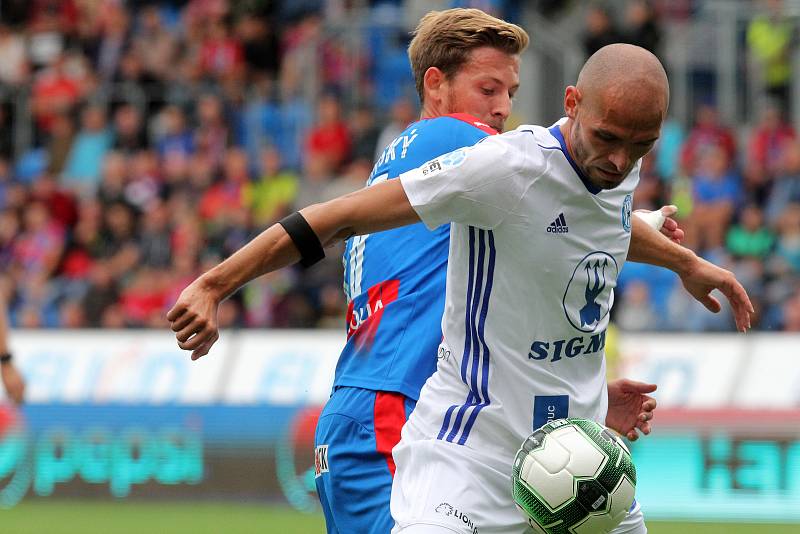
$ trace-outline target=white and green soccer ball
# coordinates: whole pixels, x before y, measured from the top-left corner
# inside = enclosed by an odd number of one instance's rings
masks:
[[[612,431],[590,420],[571,418],[552,421],[542,426],[526,439],[515,458],[512,476],[514,500],[536,532],[547,534],[601,534],[610,532],[624,519],[634,500],[636,473],[629,451],[621,439]]]

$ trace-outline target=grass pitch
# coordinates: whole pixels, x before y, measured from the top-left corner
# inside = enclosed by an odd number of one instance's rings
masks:
[[[0,510],[0,532],[7,534],[245,534],[269,533],[282,534],[310,534],[325,533],[322,514],[304,515],[283,506],[255,504],[188,502],[164,503],[48,500],[28,500],[9,510]],[[768,532],[772,534],[798,534],[800,525],[667,522],[648,521],[649,534],[744,534]]]

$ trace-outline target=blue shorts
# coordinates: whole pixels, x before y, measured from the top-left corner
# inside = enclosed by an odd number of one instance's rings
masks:
[[[417,402],[397,392],[386,392],[350,387],[339,387],[333,393],[320,415],[315,434],[315,455],[316,485],[329,534],[372,533],[389,534],[394,524],[390,512],[391,485],[395,467],[390,451],[400,441],[400,430]]]

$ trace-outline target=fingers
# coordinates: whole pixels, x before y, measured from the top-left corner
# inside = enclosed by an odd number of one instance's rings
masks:
[[[195,335],[215,331],[216,327],[212,324],[200,318],[196,318],[189,323],[176,333],[176,339],[180,342],[185,342]],[[175,330],[174,325],[172,330]]]
[[[718,313],[721,309],[721,305],[719,301],[713,296],[709,294],[705,294],[697,299],[710,311],[714,313]]]
[[[651,397],[647,397],[647,399],[642,404],[641,408],[643,412],[651,413],[656,409],[657,403],[656,399]]]
[[[175,315],[171,322],[171,328],[174,332],[178,332],[184,329],[196,318],[196,314],[190,314],[185,312],[180,315]]]
[[[650,393],[655,392],[657,388],[656,384],[642,382],[636,381],[629,379],[621,379],[621,385],[625,391],[632,392],[640,394]],[[648,397],[648,399],[655,401],[655,399]]]
[[[186,311],[186,306],[179,301],[168,311],[166,315],[166,319],[171,322],[175,321],[176,319]]]
[[[188,339],[182,341],[178,340],[178,345],[181,349],[194,351],[199,349],[209,342],[213,343],[217,335],[216,329],[207,328],[196,333]]]
[[[219,338],[219,333],[215,332],[214,336],[207,342],[202,345],[192,352],[191,359],[195,361],[208,353],[213,345]]]
[[[660,210],[659,210],[664,217],[671,217],[676,214],[678,210],[677,206],[673,205],[668,205],[661,207]]]
[[[729,301],[734,312],[734,316],[738,331],[744,332],[751,327],[751,316],[755,311],[747,293],[741,284],[735,278],[727,283],[723,284],[720,289]]]

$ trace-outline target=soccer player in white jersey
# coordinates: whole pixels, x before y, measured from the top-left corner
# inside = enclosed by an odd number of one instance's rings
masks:
[[[442,343],[437,371],[428,381],[393,453],[397,469],[391,497],[396,532],[524,532],[527,524],[512,502],[510,475],[513,454],[544,412],[604,421],[607,404],[603,353],[604,333],[618,273],[626,259],[663,266],[677,272],[688,292],[715,313],[721,305],[710,293],[717,288],[730,300],[738,330],[749,328],[753,306],[732,273],[715,266],[673,242],[630,214],[631,198],[638,179],[638,162],[657,139],[669,99],[666,75],[656,57],[643,49],[628,45],[612,45],[597,52],[584,66],[576,86],[567,87],[565,102],[567,118],[551,129],[528,125],[438,158],[399,177],[325,203],[311,206],[270,228],[184,290],[168,316],[181,348],[192,351],[195,359],[205,354],[217,338],[216,311],[220,301],[244,283],[260,275],[301,260],[307,263],[320,256],[322,248],[353,235],[370,233],[422,221],[432,228],[448,221],[452,223]],[[616,532],[647,532],[637,506]],[[441,513],[449,508],[460,513]]]

